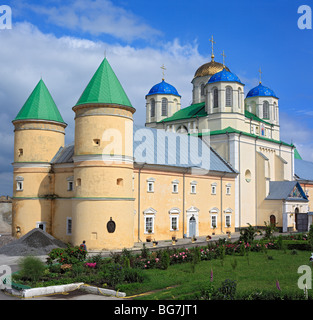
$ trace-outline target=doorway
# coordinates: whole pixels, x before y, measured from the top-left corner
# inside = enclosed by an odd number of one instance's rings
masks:
[[[196,220],[194,216],[192,216],[189,221],[189,237],[191,237],[191,238],[196,236]]]

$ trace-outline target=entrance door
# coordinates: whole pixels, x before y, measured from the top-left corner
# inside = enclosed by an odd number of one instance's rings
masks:
[[[295,216],[296,228],[298,232],[303,232],[308,231],[308,217],[307,213],[299,213],[299,209],[297,207],[295,211]]]
[[[271,215],[270,218],[270,225],[274,227],[276,226],[276,219],[275,215]]]
[[[196,236],[196,220],[194,216],[192,216],[189,221],[189,237],[191,237],[191,238]]]

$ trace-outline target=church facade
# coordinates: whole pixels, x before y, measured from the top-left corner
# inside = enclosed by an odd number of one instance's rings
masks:
[[[181,97],[175,87],[164,80],[152,87],[146,96],[146,125],[141,127],[132,124],[135,110],[106,58],[103,60],[73,108],[75,119],[75,139],[73,144],[64,146],[66,125],[44,82],[40,80],[13,122],[15,135],[13,169],[14,173],[12,234],[19,237],[35,228],[41,228],[60,240],[78,245],[85,239],[89,249],[108,250],[133,246],[136,242],[231,233],[249,225],[264,226],[264,222],[274,223],[283,231],[306,230],[311,223],[309,196],[313,191],[313,169],[310,162],[303,161],[295,150],[296,146],[280,141],[279,112],[278,99],[274,92],[260,83],[245,96],[244,83],[224,65],[215,61],[212,54],[212,61],[205,64],[197,70],[193,79],[193,100],[190,106],[181,109]]]

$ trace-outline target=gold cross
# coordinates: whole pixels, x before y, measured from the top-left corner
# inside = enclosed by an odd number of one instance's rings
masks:
[[[262,72],[260,67],[259,71],[260,77],[259,83],[261,84],[261,80]]]
[[[213,61],[214,59],[214,44],[217,42],[214,42],[213,36],[212,34],[212,38],[208,40],[211,42],[212,46],[212,54],[211,57]]]
[[[162,74],[163,76],[162,80],[164,80],[164,70],[166,70],[166,69],[163,63],[162,67],[160,67],[162,70]]]
[[[226,55],[224,53],[224,49],[222,54],[221,54],[223,57],[223,66],[225,69],[225,59]]]

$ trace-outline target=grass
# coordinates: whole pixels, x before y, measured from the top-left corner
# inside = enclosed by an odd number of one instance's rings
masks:
[[[143,271],[147,278],[143,283],[124,284],[119,286],[120,291],[126,292],[128,296],[133,296],[132,299],[155,300],[178,299],[194,299],[196,294],[204,287],[209,284],[211,268],[213,271],[213,284],[217,289],[225,279],[237,280],[237,292],[253,292],[265,290],[270,290],[277,291],[276,282],[278,280],[282,292],[291,291],[301,292],[296,283],[301,275],[297,273],[299,265],[307,265],[311,266],[309,259],[311,252],[305,251],[297,251],[297,254],[289,250],[285,251],[281,250],[269,250],[267,254],[260,252],[250,252],[248,256],[226,255],[223,261],[216,259],[208,261],[202,261],[197,264],[194,271],[190,263],[172,265],[166,270],[151,269]],[[146,292],[151,293],[144,295],[137,295]]]

